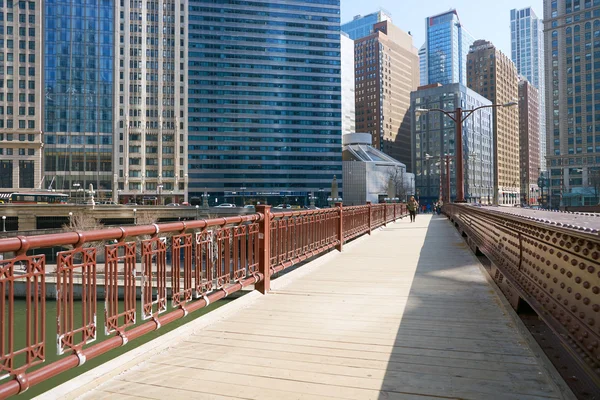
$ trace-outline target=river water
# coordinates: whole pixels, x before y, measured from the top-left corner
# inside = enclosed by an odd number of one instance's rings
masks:
[[[92,360],[88,361],[82,366],[67,371],[39,385],[32,387],[24,393],[18,396],[18,399],[30,399],[71,379],[105,362],[156,338],[193,320],[233,300],[233,298],[221,300],[170,324],[163,326],[157,331],[152,332],[130,342],[126,346],[120,347]],[[71,353],[59,356],[56,354],[57,342],[56,334],[57,330],[56,311],[56,301],[46,300],[46,361],[40,366],[47,365]],[[27,309],[25,300],[15,300],[15,349],[23,348],[26,341],[25,328]],[[104,301],[97,301],[97,337],[96,341],[86,346],[86,348],[111,337],[104,334]],[[146,323],[140,318],[141,302],[137,301],[137,324]],[[6,308],[0,317],[6,324],[7,312]],[[75,326],[79,327],[81,322],[75,320]],[[167,313],[172,310],[169,302]],[[0,383],[4,383],[8,378],[4,378]],[[18,358],[17,362],[22,362],[22,358]],[[37,368],[33,367],[30,371]]]

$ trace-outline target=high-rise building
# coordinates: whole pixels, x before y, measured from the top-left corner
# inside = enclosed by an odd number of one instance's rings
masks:
[[[5,17],[0,22],[2,30],[0,36],[0,190],[8,193],[25,189],[37,188],[41,185],[42,151],[42,101],[43,97],[42,84],[42,51],[43,25],[42,21],[43,7],[39,1],[0,1],[0,13]]]
[[[544,2],[544,29],[546,96],[546,120],[548,129],[546,161],[550,180],[550,206],[556,207],[564,205],[597,204],[598,200],[593,189],[596,173],[590,173],[600,169],[600,53],[600,0],[581,1],[553,0]]]
[[[537,17],[532,8],[529,7],[521,10],[514,9],[510,11],[511,23],[511,59],[515,63],[518,73],[526,78],[531,84],[537,88],[540,96],[539,103],[540,116],[539,121],[541,164],[541,169],[545,171],[546,167],[545,159],[546,153],[546,134],[545,101],[544,58],[543,33],[543,22]]]
[[[431,112],[416,116],[412,131],[413,139],[413,170],[415,174],[415,184],[421,205],[438,201],[441,191],[447,196],[445,155],[455,155],[456,124],[442,112]],[[494,191],[494,170],[492,109],[484,108],[472,114],[463,124],[463,161],[465,200],[471,202],[492,203]],[[460,83],[446,85],[434,84],[421,87],[411,93],[411,110],[439,108],[437,109],[452,110],[458,107],[469,109],[492,104],[489,100]],[[451,196],[454,200],[456,194],[456,179],[455,162],[450,162],[450,180]]]
[[[372,133],[373,139],[373,146],[408,166],[411,166],[411,133],[410,92],[418,88],[419,74],[418,53],[413,44],[412,36],[406,33],[387,20],[374,25],[374,33],[355,41],[356,118],[356,128],[358,132]]]
[[[217,202],[255,202],[308,204],[310,194],[328,196],[333,177],[342,178],[341,109],[341,69],[339,19],[340,0],[320,0],[310,3],[299,0],[278,1],[258,0],[249,5],[228,4],[211,0],[189,0],[189,19],[189,153],[190,197],[200,197],[205,191],[210,193],[210,204]]]
[[[45,3],[43,24],[34,28],[41,32],[43,25],[44,79],[44,187],[71,193],[75,190],[87,190],[92,184],[97,198],[111,198],[113,187],[113,107],[115,19],[115,0],[95,0],[83,2],[79,0],[53,0]],[[41,7],[36,0],[37,7]],[[18,13],[15,9],[15,18]]]
[[[541,163],[540,140],[540,116],[539,91],[525,79],[519,80],[519,123],[520,147],[521,201],[524,204],[535,204],[540,195],[537,183],[540,171]]]
[[[176,0],[136,0],[121,2],[118,6],[117,41],[114,46],[116,82],[114,96],[114,184],[117,188],[112,195],[121,202],[132,201],[157,204],[184,201],[187,187],[187,112],[186,1]]]
[[[427,61],[427,51],[426,44],[423,44],[419,50],[418,53],[419,59],[420,81],[420,86],[424,86],[428,84]]]
[[[494,105],[506,105],[518,100],[518,75],[514,63],[490,42],[483,40],[476,40],[472,46],[467,58],[467,86],[491,101]],[[495,107],[493,111],[493,120],[495,157],[494,162],[495,201],[502,205],[518,204],[520,200],[519,131],[519,112],[518,107]]]
[[[350,21],[341,25],[341,30],[346,33],[352,40],[356,40],[372,34],[374,25],[380,22],[392,20],[391,15],[388,11],[381,9],[378,11],[364,16],[360,15],[355,16],[352,21]]]
[[[341,86],[342,96],[341,100],[342,108],[342,134],[356,133],[355,114],[355,80],[354,57],[354,41],[348,37],[346,33],[342,32],[340,45],[341,49]]]
[[[426,18],[426,27],[425,25],[426,39],[424,53],[426,64],[427,81],[421,79],[421,84],[432,84],[439,83],[443,85],[454,83],[460,83],[466,86],[466,60],[469,49],[474,40],[470,34],[462,25],[460,21],[456,10],[451,10],[440,14]]]

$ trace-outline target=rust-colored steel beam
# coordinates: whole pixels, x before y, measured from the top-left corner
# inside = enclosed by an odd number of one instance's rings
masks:
[[[466,205],[446,204],[443,211],[465,235],[471,248],[482,252],[492,261],[496,270],[493,277],[514,307],[518,308],[519,298],[525,300],[557,335],[564,341],[567,348],[571,348],[596,382],[600,382],[600,280],[600,240],[597,235],[536,221],[491,210],[484,210]]]

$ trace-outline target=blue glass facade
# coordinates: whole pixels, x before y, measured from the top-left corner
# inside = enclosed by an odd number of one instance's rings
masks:
[[[73,190],[73,184],[79,184],[79,188],[88,188],[90,183],[100,191],[100,197],[108,196],[112,190],[113,91],[114,33],[114,0],[46,0],[44,6],[44,87],[45,91],[44,106],[44,140],[45,178],[46,186],[61,190]]]
[[[367,36],[374,32],[373,27],[374,24],[387,20],[391,20],[391,18],[385,11],[379,11],[374,13],[363,16],[356,16],[353,20],[341,25],[341,30],[346,33],[353,41]]]
[[[456,125],[449,117],[438,111],[419,115],[412,127],[413,144],[413,170],[415,174],[415,187],[420,194],[421,204],[436,202],[440,196],[440,181],[444,192],[446,188],[444,171],[440,179],[440,164],[445,170],[445,163],[440,163],[440,159],[447,154],[453,155],[455,151]],[[484,108],[473,113],[463,124],[463,158],[465,199],[469,202],[491,203],[494,197],[494,149],[492,108]],[[413,110],[420,108],[430,109],[440,108],[448,111],[459,106],[466,110],[492,104],[489,100],[463,85],[457,83],[448,85],[418,90],[411,93],[411,105]],[[450,166],[452,198],[456,195],[455,189],[456,175],[454,161]]]
[[[443,85],[454,83],[460,83],[466,86],[466,60],[469,48],[474,42],[473,38],[462,26],[455,10],[452,10],[446,13],[431,17],[426,18],[426,45],[425,55],[427,62],[427,67],[426,69],[428,77],[427,84],[439,83]]]
[[[341,181],[341,100],[339,0],[289,1],[284,3],[265,1],[189,0],[188,126],[189,192],[191,198],[198,197],[205,191],[212,192],[211,201],[267,201],[271,204],[285,197],[291,203],[306,204],[310,192],[328,192],[334,175]]]
[[[540,133],[541,169],[546,171],[546,128],[545,105],[544,53],[543,32],[543,22],[536,15],[532,8],[526,8],[520,10],[514,9],[510,11],[511,21],[511,60],[515,63],[518,73],[523,76],[533,85],[538,89],[540,98]]]

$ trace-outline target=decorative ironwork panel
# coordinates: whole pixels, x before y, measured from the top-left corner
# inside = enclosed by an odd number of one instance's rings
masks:
[[[173,252],[171,276],[172,276],[172,303],[174,307],[184,304],[192,300],[194,287],[193,284],[192,257],[192,234],[175,235],[172,239],[172,246]],[[183,277],[181,274],[183,271]]]
[[[142,307],[142,319],[145,320],[162,313],[167,310],[167,286],[166,255],[167,251],[166,238],[154,238],[142,241],[142,274],[141,285]]]
[[[64,354],[65,350],[80,351],[84,345],[95,341],[97,337],[97,299],[96,256],[97,252],[95,248],[77,248],[72,250],[58,253],[57,270],[57,355]],[[80,294],[75,293],[76,284],[79,288]],[[76,297],[80,297],[80,302],[76,303]],[[81,310],[76,311],[76,307]]]
[[[356,207],[352,207],[344,208],[343,213],[344,223],[343,221],[344,231],[344,240],[349,240],[358,236],[368,231],[369,229],[369,214],[369,206],[358,206]]]
[[[39,255],[31,256],[21,255],[12,259],[0,261],[0,309],[2,313],[0,317],[0,380],[22,372],[45,361],[45,320],[46,314],[45,305],[45,255]],[[16,315],[15,304],[15,285],[21,282],[25,285],[26,313]]]
[[[247,273],[248,239],[247,225],[233,227],[233,279],[236,283],[245,278]]]
[[[254,223],[249,225],[248,226],[248,247],[247,251],[248,269],[248,275],[256,275],[259,271],[259,224]]]
[[[271,268],[278,264],[279,256],[279,250],[281,243],[279,232],[279,220],[272,219],[270,223],[270,248],[271,246],[270,253],[270,262]]]
[[[213,247],[214,243],[213,238],[213,231],[198,232],[195,237],[195,275],[196,297],[198,298],[207,294],[213,290]]]
[[[232,261],[231,252],[233,237],[232,228],[220,228],[217,232],[217,253],[215,271],[216,275],[217,287],[218,289],[231,282],[231,263]]]
[[[105,246],[105,331],[107,335],[116,332],[123,333],[126,328],[136,323],[136,242],[120,242],[115,244]],[[122,288],[123,296],[123,301],[120,305],[119,298],[119,292]]]

